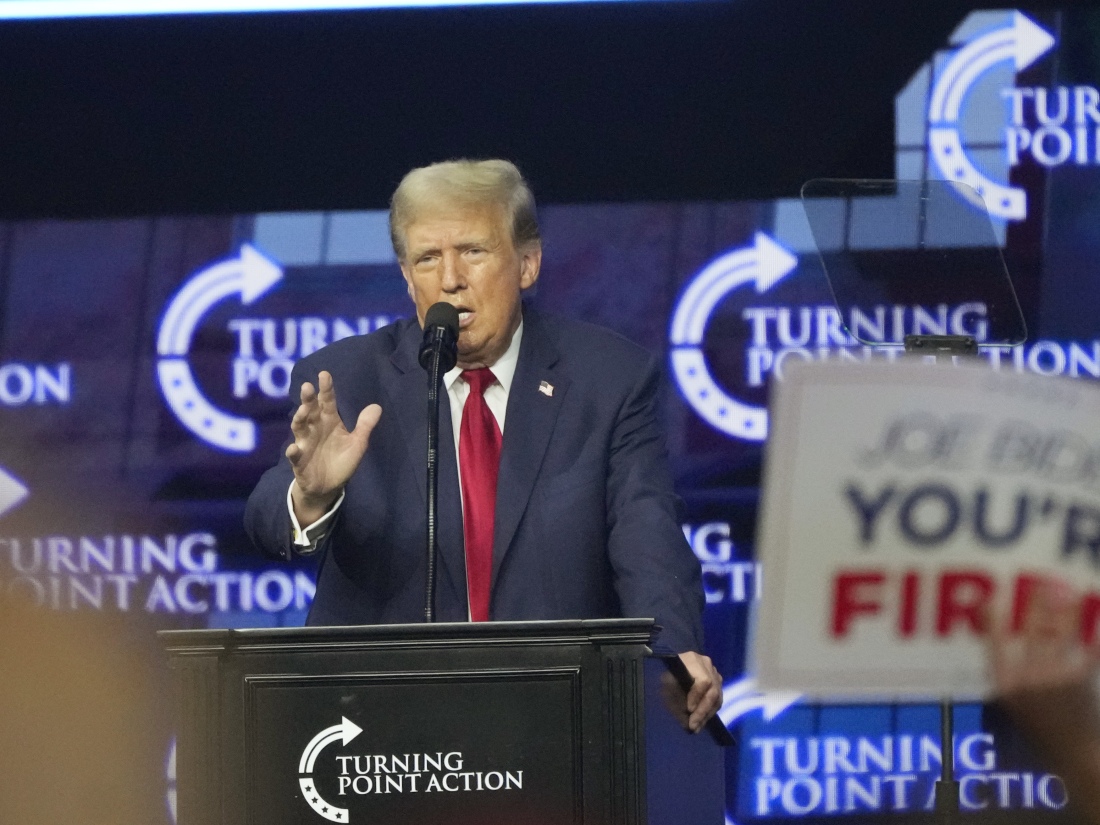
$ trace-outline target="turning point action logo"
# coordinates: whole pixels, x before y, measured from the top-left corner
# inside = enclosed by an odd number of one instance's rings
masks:
[[[702,270],[687,287],[676,306],[670,333],[672,370],[683,396],[698,414],[711,425],[728,435],[749,440],[763,441],[767,434],[767,412],[765,408],[746,404],[734,398],[721,388],[710,373],[703,348],[706,326],[714,310],[727,294],[742,286],[751,285],[762,294],[797,267],[798,259],[762,232],[756,232],[753,246],[736,249],[717,258]]]
[[[335,822],[349,822],[349,810],[328,803],[316,789],[313,775],[315,764],[320,753],[325,747],[339,740],[345,747],[361,733],[362,729],[343,716],[341,723],[321,731],[311,740],[302,753],[299,766],[299,782],[303,797],[313,810],[328,820]]]
[[[335,773],[335,794],[340,797],[364,797],[374,795],[517,791],[523,791],[524,771],[501,770],[479,771],[464,769],[468,760],[460,750],[445,752],[336,755],[328,765],[325,774]],[[299,762],[299,786],[305,801],[319,815],[332,822],[347,823],[352,818],[349,808],[337,806],[318,791],[316,778],[318,757],[328,746],[338,743],[345,747],[363,733],[362,728],[344,716],[339,724],[323,729],[309,741],[302,753]]]
[[[929,143],[933,158],[945,178],[969,185],[983,197],[988,213],[999,217],[1018,220],[1026,217],[1026,193],[1022,190],[993,181],[977,169],[965,152],[959,126],[963,102],[974,83],[987,71],[1005,61],[1011,61],[1018,73],[1029,66],[1054,46],[1055,40],[1023,14],[1014,11],[1011,25],[988,32],[974,38],[951,59],[938,79],[932,92],[929,110]]]
[[[251,304],[283,279],[283,270],[249,244],[243,244],[238,257],[225,260],[200,271],[190,278],[173,298],[164,314],[159,329],[157,343],[158,360],[157,373],[162,394],[178,420],[198,437],[214,446],[233,452],[250,452],[256,445],[256,424],[250,419],[232,415],[214,406],[204,395],[196,382],[187,360],[194,332],[205,313],[225,298],[238,294],[243,305]]]
[[[945,179],[964,183],[978,192],[988,213],[1002,219],[1019,221],[1027,218],[1027,193],[1021,188],[991,179],[968,154],[962,133],[966,98],[982,77],[1002,64],[1010,63],[1017,74],[1029,67],[1056,47],[1055,37],[1023,14],[1013,10],[1006,25],[974,35],[945,65],[932,88],[928,112],[928,144],[933,162]],[[1100,89],[1089,85],[1051,87],[1006,87],[998,91],[1007,116],[1003,128],[1006,168],[1016,167],[1027,155],[1045,169],[1071,164],[1079,167],[1100,165]]]

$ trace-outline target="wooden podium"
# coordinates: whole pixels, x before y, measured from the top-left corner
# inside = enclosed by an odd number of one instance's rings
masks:
[[[397,625],[279,629],[162,631],[159,635],[175,672],[178,697],[178,825],[301,825],[333,822],[360,825],[645,825],[646,805],[642,665],[654,629],[652,620],[611,620]]]

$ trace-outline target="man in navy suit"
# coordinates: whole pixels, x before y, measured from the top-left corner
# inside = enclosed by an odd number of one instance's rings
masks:
[[[287,461],[266,472],[247,504],[246,527],[258,547],[275,554],[323,552],[310,624],[414,623],[422,619],[425,579],[426,377],[417,360],[426,311],[441,300],[459,310],[458,365],[444,377],[440,422],[437,618],[444,621],[654,617],[663,629],[654,650],[680,656],[696,683],[676,709],[685,727],[697,732],[721,704],[721,678],[702,650],[700,572],[678,524],[674,494],[655,411],[659,374],[657,358],[614,333],[588,324],[546,316],[524,305],[520,295],[538,281],[542,249],[531,192],[515,167],[506,161],[454,161],[411,171],[392,196],[391,237],[418,318],[332,344],[296,364],[291,395],[301,402],[292,419]],[[483,465],[485,450],[494,450],[488,476]]]

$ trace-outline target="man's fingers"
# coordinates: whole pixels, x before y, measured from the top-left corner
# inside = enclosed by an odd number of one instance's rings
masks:
[[[336,408],[336,397],[333,380],[331,374],[326,371],[321,371],[318,375],[318,386],[317,393],[318,401],[324,412],[335,412]]]
[[[685,706],[685,696],[683,691],[679,686],[671,673],[666,672],[661,674],[660,694],[663,702],[668,710],[683,728],[689,728],[689,714]]]
[[[710,658],[694,652],[679,654],[681,659],[693,680],[692,686],[685,697],[685,709],[688,715],[687,728],[694,733],[702,729],[705,724],[717,711],[721,704],[721,677]]]
[[[300,392],[301,403],[291,421],[292,432],[297,440],[310,436],[323,438],[328,431],[342,427],[337,410],[334,384],[330,373],[322,370],[318,375],[317,387],[307,381],[302,384]],[[321,424],[321,430],[314,432],[313,427]]]
[[[689,728],[694,732],[698,732],[719,708],[721,703],[720,678],[715,670],[711,667],[712,673],[702,677],[697,677],[687,698],[687,708],[690,714],[689,721]]]
[[[689,713],[694,713],[701,703],[710,687],[708,682],[702,679],[696,678],[686,698],[686,707]]]
[[[362,428],[365,432],[367,438],[381,419],[382,409],[379,404],[371,404],[364,408],[360,413],[357,420],[355,428],[357,432]]]
[[[305,428],[309,420],[311,412],[316,408],[314,404],[306,403],[302,403],[296,410],[291,421],[291,429],[296,433]]]
[[[318,409],[317,394],[312,384],[304,382],[300,391],[300,404],[291,420],[291,429],[296,438],[305,434],[307,425]]]
[[[309,382],[304,382],[301,387],[300,394],[300,403],[304,405],[312,403],[317,394],[314,385]]]
[[[372,404],[364,408],[358,416],[355,427],[351,434],[352,437],[358,445],[361,453],[365,453],[368,446],[371,434],[380,419],[382,411],[380,405]]]

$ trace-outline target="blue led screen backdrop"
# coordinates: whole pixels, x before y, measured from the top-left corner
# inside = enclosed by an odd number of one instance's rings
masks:
[[[8,222],[0,230],[0,594],[22,594],[54,610],[121,613],[138,636],[165,627],[293,626],[303,622],[314,592],[312,563],[287,564],[260,557],[243,536],[243,502],[261,473],[279,457],[288,432],[288,380],[293,361],[333,340],[374,330],[412,311],[389,243],[384,211]],[[545,245],[544,272],[531,301],[541,308],[609,326],[665,359],[668,375],[661,405],[673,467],[685,506],[684,530],[703,568],[708,648],[727,681],[722,716],[740,735],[740,746],[727,754],[727,806],[730,821],[925,812],[940,765],[937,707],[807,705],[794,696],[761,696],[744,670],[747,612],[764,574],[753,560],[753,534],[767,422],[767,387],[792,360],[889,359],[892,351],[857,344],[847,330],[859,325],[861,337],[888,344],[911,332],[952,332],[958,316],[951,305],[883,306],[861,317],[832,303],[800,201],[547,204],[540,209]],[[972,13],[897,97],[897,177],[962,179],[1000,198],[989,207],[1029,328],[1028,342],[1008,355],[984,355],[988,367],[1100,379],[1100,285],[1094,263],[1100,259],[1100,45],[1093,38],[1097,14],[1001,11]],[[979,706],[957,710],[956,759],[967,813],[1060,817],[1065,788],[1028,757],[1016,734]],[[172,731],[164,721],[166,760]]]

